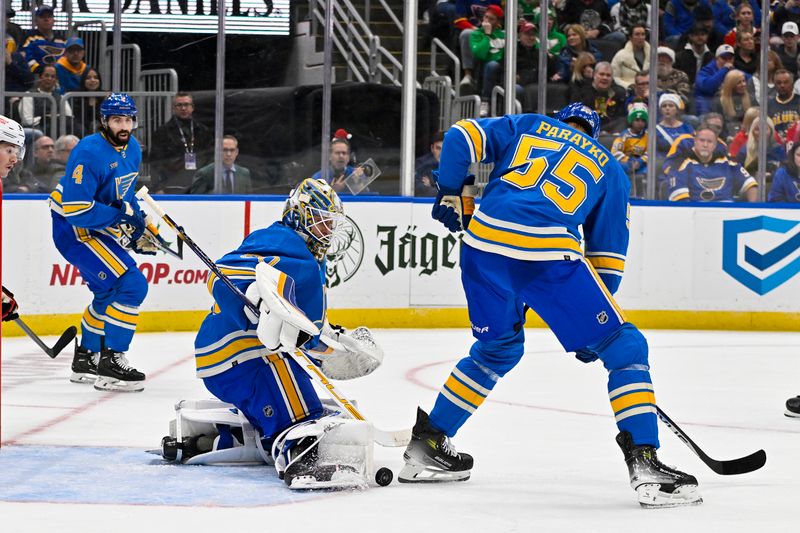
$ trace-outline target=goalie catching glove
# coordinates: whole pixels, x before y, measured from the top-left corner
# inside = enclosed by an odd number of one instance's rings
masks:
[[[357,378],[370,374],[383,362],[383,351],[374,340],[369,329],[362,326],[349,332],[340,326],[332,326],[326,322],[321,334],[319,344],[307,352],[309,356],[316,360],[325,376],[331,379],[344,380]]]
[[[259,310],[258,317],[245,305],[244,312],[250,322],[257,325],[257,335],[262,344],[270,351],[292,353],[313,337],[319,334],[319,330],[296,305],[294,279],[264,262],[260,262],[256,267],[256,281],[249,286],[245,295]]]

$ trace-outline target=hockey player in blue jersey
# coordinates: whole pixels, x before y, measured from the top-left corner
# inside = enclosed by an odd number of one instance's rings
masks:
[[[81,323],[81,339],[73,360],[71,381],[77,383],[94,383],[94,389],[106,391],[142,391],[145,375],[129,365],[125,355],[136,329],[140,306],[147,292],[147,283],[129,252],[152,254],[156,251],[151,238],[157,231],[153,225],[148,225],[134,195],[141,162],[141,151],[138,141],[130,134],[136,126],[137,112],[134,100],[125,93],[113,93],[104,100],[100,109],[102,130],[81,140],[72,151],[64,175],[49,198],[53,227],[53,239],[56,247],[63,257],[79,270],[93,296],[92,301],[84,311]]]
[[[530,307],[548,324],[566,350],[585,363],[600,359],[608,371],[608,394],[619,432],[616,438],[629,469],[630,481],[642,506],[670,506],[700,503],[696,478],[661,464],[655,452],[659,445],[654,391],[649,371],[647,342],[637,328],[628,322],[612,296],[620,284],[629,237],[628,204],[629,181],[619,164],[596,140],[601,123],[595,111],[577,102],[564,108],[556,119],[530,114],[458,122],[446,133],[438,180],[440,190],[431,214],[451,231],[464,230],[461,260],[462,278],[475,343],[467,356],[458,362],[442,388],[429,416],[420,407],[399,479],[402,483],[468,480],[474,461],[470,455],[457,452],[449,440],[480,406],[497,382],[518,363],[523,354],[525,313]],[[479,209],[473,212],[467,176],[470,163],[494,163]]]
[[[213,395],[238,409],[257,432],[259,446],[270,451],[278,473],[291,488],[345,487],[364,484],[363,476],[334,475],[340,464],[318,464],[327,440],[332,438],[366,423],[337,417],[328,417],[309,377],[291,354],[301,346],[318,363],[322,372],[330,379],[351,379],[369,374],[381,363],[383,356],[365,327],[348,332],[327,322],[325,255],[344,216],[342,204],[335,191],[325,181],[308,178],[289,194],[281,220],[246,237],[240,246],[216,262],[222,272],[261,309],[260,316],[254,316],[225,284],[212,274],[207,285],[216,303],[203,322],[195,340],[197,375]],[[192,436],[182,442],[183,460],[202,453],[230,458],[230,454],[219,454],[236,446],[245,448],[244,433],[232,434],[218,423],[212,445],[205,434]],[[321,331],[302,330],[302,323],[307,318]],[[361,444],[372,446],[372,439]],[[214,462],[204,457],[202,463]],[[339,433],[330,430],[335,425]]]

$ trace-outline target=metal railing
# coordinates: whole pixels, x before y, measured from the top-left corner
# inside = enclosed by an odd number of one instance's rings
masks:
[[[425,78],[422,85],[423,89],[431,91],[436,95],[439,102],[438,123],[438,130],[445,131],[450,125],[449,121],[452,117],[452,101],[453,97],[452,84],[452,80],[447,76],[432,76]]]
[[[446,57],[450,59],[453,65],[454,81],[452,89],[452,95],[455,99],[460,96],[460,88],[459,84],[461,77],[461,59],[455,54],[438,38],[433,38],[431,46],[431,51],[430,64],[431,76],[444,76],[444,72],[440,73],[437,66],[438,51],[441,51]]]
[[[501,116],[505,114],[501,111],[498,115],[497,110],[497,103],[503,99],[504,101],[505,93],[505,89],[501,86],[497,85],[493,87],[491,95],[489,111],[491,117]],[[515,98],[514,108],[516,114],[520,114],[522,111],[522,105],[520,101]]]
[[[177,93],[178,89],[178,74],[174,69],[168,68],[166,69],[152,69],[143,71],[139,74],[141,90],[147,92],[168,92]]]
[[[453,99],[452,106],[451,124],[456,122],[459,120],[469,118],[479,118],[480,112],[480,105],[481,101],[479,95],[468,95],[466,96],[458,96]]]
[[[61,111],[54,95],[48,93],[32,92],[5,92],[4,96],[11,101],[11,106],[7,107],[7,112],[11,118],[19,121],[23,128],[39,130],[44,134],[54,139],[57,139],[59,120],[66,122],[69,117],[60,117],[60,111]],[[41,114],[36,114],[30,117],[23,117],[22,110],[24,103],[31,102],[33,105],[34,114],[38,107],[37,100],[44,100],[44,107]],[[39,117],[38,121],[34,120]]]
[[[134,44],[126,44],[121,46],[121,78],[120,91],[127,92],[138,92],[142,91],[141,81],[140,77],[141,71],[141,51],[138,45]],[[112,57],[112,49],[106,48],[106,59],[113,69],[114,67]]]
[[[84,41],[84,45],[86,53],[84,59],[87,64],[97,70],[104,87],[110,88],[111,84],[111,78],[110,63],[107,56],[107,30],[105,22],[98,20],[75,23],[72,27],[74,33]]]

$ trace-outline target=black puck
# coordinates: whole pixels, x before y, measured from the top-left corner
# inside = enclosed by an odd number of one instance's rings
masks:
[[[392,482],[393,478],[393,473],[390,469],[385,467],[381,467],[376,471],[375,475],[375,479],[376,483],[380,486],[387,486]]]

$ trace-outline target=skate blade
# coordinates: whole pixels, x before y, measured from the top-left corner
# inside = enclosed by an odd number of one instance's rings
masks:
[[[73,372],[70,378],[70,382],[80,384],[91,384],[95,382],[97,376],[93,374],[81,373]]]
[[[791,418],[800,418],[800,413],[796,413],[791,411],[787,409],[786,411],[785,409],[785,416]]]
[[[144,388],[143,381],[127,381],[117,380],[112,378],[98,377],[94,383],[94,388],[99,391],[118,392],[141,392]]]
[[[406,464],[398,475],[398,482],[403,483],[437,483],[448,482],[467,481],[470,477],[470,471],[450,472],[420,465],[416,465]]]
[[[697,489],[697,485],[685,485],[676,489],[671,493],[661,492],[659,484],[647,484],[637,487],[636,491],[638,495],[638,499],[641,506],[648,509],[668,508],[701,504],[703,501]]]

